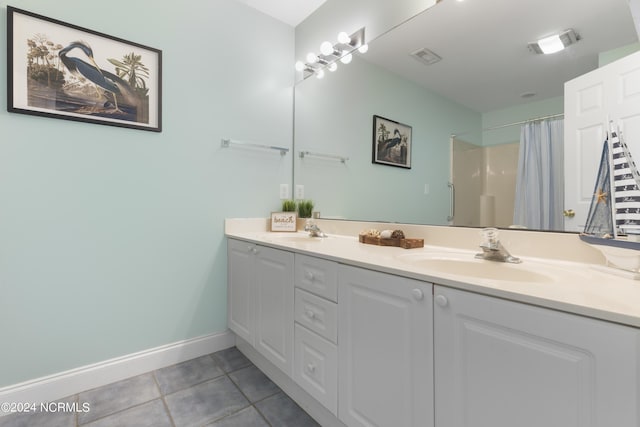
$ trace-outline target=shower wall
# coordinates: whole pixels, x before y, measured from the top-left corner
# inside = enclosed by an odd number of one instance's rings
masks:
[[[468,226],[486,226],[507,227],[512,225],[519,146],[518,142],[485,147],[479,146],[454,138],[452,142],[452,181],[455,187],[455,213],[453,225]]]

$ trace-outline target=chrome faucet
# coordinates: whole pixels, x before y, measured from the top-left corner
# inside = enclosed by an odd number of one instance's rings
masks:
[[[309,236],[312,237],[323,237],[321,238],[327,237],[326,233],[323,232],[313,221],[309,220],[305,223],[304,231],[305,231],[309,232]]]
[[[496,228],[486,228],[482,230],[483,240],[480,246],[483,252],[475,255],[475,258],[493,261],[511,263],[522,263],[521,259],[513,256],[503,246],[498,239],[498,232]]]

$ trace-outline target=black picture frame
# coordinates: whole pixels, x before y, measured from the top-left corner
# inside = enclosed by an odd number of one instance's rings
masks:
[[[162,132],[162,51],[160,50],[23,10],[7,5],[7,108],[9,112],[159,132]]]
[[[376,115],[374,115],[373,120],[372,163],[411,169],[412,133],[412,127],[393,120]]]

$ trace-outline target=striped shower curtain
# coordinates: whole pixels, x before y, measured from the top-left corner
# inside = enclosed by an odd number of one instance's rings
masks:
[[[521,128],[520,145],[515,197],[514,218],[514,225],[523,226],[530,229],[563,231],[564,227],[563,209],[564,199],[564,156],[563,119],[554,119],[526,123]]]

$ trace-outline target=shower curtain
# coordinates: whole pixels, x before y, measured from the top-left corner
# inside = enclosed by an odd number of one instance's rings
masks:
[[[563,119],[525,123],[521,128],[520,146],[516,186],[514,214],[514,225],[523,226],[530,229],[536,229],[560,231],[564,229],[563,209],[564,199],[564,158]]]

